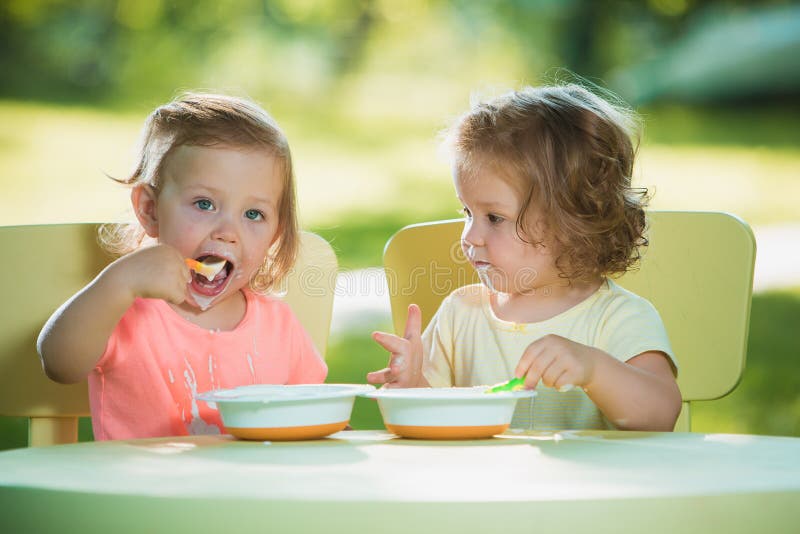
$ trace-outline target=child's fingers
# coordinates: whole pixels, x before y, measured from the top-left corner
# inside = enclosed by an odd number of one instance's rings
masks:
[[[372,372],[367,373],[366,377],[368,384],[378,385],[385,384],[391,382],[393,377],[391,370],[388,368],[384,368],[384,369]]]
[[[405,355],[401,354],[393,354],[390,359],[389,364],[389,368],[394,374],[398,375],[404,372],[408,365]]]
[[[559,380],[568,372],[568,370],[565,365],[556,360],[546,369],[541,378],[543,385],[550,387],[558,387]]]
[[[542,351],[541,339],[532,343],[526,348],[516,366],[513,374],[517,377],[522,377],[529,373],[533,363]]]
[[[382,332],[373,332],[372,336],[375,341],[385,349],[393,354],[407,351],[408,341],[395,335]]]
[[[421,311],[418,305],[414,304],[410,304],[408,308],[408,312],[406,325],[404,335],[405,339],[410,340],[414,340],[421,337],[421,324],[422,320]]]
[[[514,373],[516,377],[525,377],[525,389],[533,389],[537,386],[548,363],[545,347],[539,341],[529,344],[516,367]]]
[[[563,376],[559,379],[559,383],[555,384],[554,386],[558,391],[559,393],[563,393],[567,392],[571,390],[575,387],[571,380],[566,379],[565,380]]]
[[[551,352],[553,351],[542,351],[531,364],[527,371],[525,383],[525,388],[535,388],[539,381],[545,382],[545,377],[550,370],[551,366],[557,361],[556,355]],[[558,375],[558,369],[554,369],[552,372]]]
[[[410,318],[406,330],[412,339],[401,338],[395,335],[379,331],[373,332],[372,336],[375,341],[391,354],[387,369],[383,370],[384,376],[373,375],[372,378],[378,383],[385,383],[387,387],[414,387],[419,377],[421,364],[422,344],[419,332],[421,312],[416,305],[412,305],[409,314]]]

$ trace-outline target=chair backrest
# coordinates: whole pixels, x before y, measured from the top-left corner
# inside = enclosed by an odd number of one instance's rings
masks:
[[[68,385],[52,382],[44,375],[35,347],[37,335],[47,318],[57,307],[91,280],[113,259],[97,245],[97,224],[81,223],[0,227],[0,249],[8,264],[0,320],[0,415],[30,417],[28,445],[44,445],[75,442],[77,438],[77,418],[90,415],[86,382]],[[326,240],[312,233],[302,232],[298,261],[281,288],[286,291],[285,299],[309,332],[321,355],[325,355],[332,311],[337,265],[335,253]]]
[[[690,429],[690,401],[718,399],[733,390],[741,378],[745,361],[755,256],[755,239],[749,226],[737,217],[725,213],[652,211],[648,215],[650,245],[644,249],[640,268],[617,279],[620,285],[650,300],[658,310],[665,324],[680,367],[678,381],[684,401],[683,409],[675,429],[685,431]],[[457,287],[479,281],[459,247],[463,220],[450,220],[406,226],[387,242],[384,259],[395,331],[403,333],[408,304],[415,302],[422,308],[423,328],[435,312],[443,298]]]
[[[280,290],[285,292],[283,298],[290,306],[312,338],[320,354],[325,357],[331,322],[338,267],[337,257],[329,242],[320,236],[304,230],[301,234],[300,248],[296,262],[291,271],[283,281]]]

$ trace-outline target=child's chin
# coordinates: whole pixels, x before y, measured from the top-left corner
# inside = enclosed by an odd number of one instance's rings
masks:
[[[212,306],[213,302],[218,297],[212,297],[201,295],[196,293],[190,289],[188,292],[188,295],[184,303],[191,307],[199,310],[204,311],[208,309]]]
[[[200,310],[205,311],[217,303],[226,294],[227,284],[226,287],[219,291],[212,294],[208,294],[204,292],[198,292],[191,288],[189,289],[186,301],[187,304]]]
[[[233,277],[228,277],[223,284],[218,287],[210,287],[198,284],[195,280],[190,284],[188,293],[191,298],[187,300],[192,304],[202,309],[210,307],[211,302],[217,301],[225,294],[230,294],[232,290],[237,290],[238,288],[232,287]]]

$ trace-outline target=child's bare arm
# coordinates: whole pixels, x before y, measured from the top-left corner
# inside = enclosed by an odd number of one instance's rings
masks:
[[[673,374],[671,366],[666,356],[660,352],[651,351],[640,354],[626,362],[622,362],[605,353],[598,359],[593,380],[585,386],[588,395],[610,421],[618,428],[628,430],[641,430],[672,431],[681,409],[681,395]]]
[[[373,339],[391,353],[388,367],[367,374],[367,381],[372,384],[384,384],[388,387],[430,387],[422,372],[424,353],[421,337],[421,311],[417,305],[413,304],[409,306],[404,338],[383,332],[373,332]]]
[[[525,351],[515,371],[515,376],[526,376],[525,387],[534,388],[540,379],[544,385],[560,389],[569,385],[582,387],[608,420],[620,429],[672,431],[681,407],[681,396],[666,355],[656,351],[642,353],[624,363],[599,349],[577,343],[557,335],[548,335],[531,344]]]
[[[184,302],[186,295],[186,285],[191,279],[188,269],[178,251],[171,247],[161,245],[137,251],[114,262],[101,272],[94,280],[56,310],[44,326],[38,338],[37,346],[46,375],[57,382],[73,383],[84,379],[103,354],[112,331],[136,297],[161,298],[176,303]]]

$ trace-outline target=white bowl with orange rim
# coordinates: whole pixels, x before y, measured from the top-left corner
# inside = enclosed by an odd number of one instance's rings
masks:
[[[197,399],[208,403],[219,410],[225,431],[240,439],[255,440],[284,441],[318,439],[344,429],[349,422],[355,397],[374,389],[371,385],[347,384],[301,384],[297,385],[251,385],[221,390],[215,390],[196,395]]]
[[[385,388],[361,393],[364,397],[376,399],[387,430],[402,437],[421,439],[471,439],[488,438],[508,430],[518,399],[536,396],[535,390],[510,391],[491,393],[486,392],[487,386],[473,387],[425,388]]]

